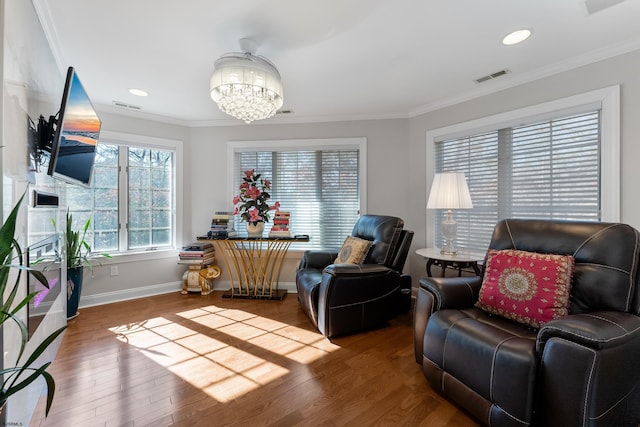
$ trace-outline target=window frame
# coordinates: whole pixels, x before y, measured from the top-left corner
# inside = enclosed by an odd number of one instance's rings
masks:
[[[182,189],[184,180],[183,173],[183,163],[184,159],[183,142],[179,140],[102,130],[100,136],[99,143],[111,144],[130,147],[171,150],[175,151],[174,162],[174,193],[172,202],[175,210],[175,217],[172,224],[173,231],[172,236],[172,245],[168,247],[163,247],[156,249],[127,249],[126,225],[119,221],[119,248],[125,248],[110,254],[118,258],[125,257],[132,261],[139,261],[163,257],[175,256],[176,249],[182,245],[184,209],[184,198]],[[128,195],[128,173],[121,173],[127,171],[120,171],[118,179],[119,192],[118,193],[119,219],[123,218],[127,221],[128,215],[128,205],[127,201]]]
[[[227,164],[228,164],[226,181],[227,195],[227,200],[232,200],[237,191],[234,185],[234,159],[236,152],[261,151],[296,151],[329,150],[333,148],[348,149],[357,149],[358,153],[359,171],[358,170],[359,211],[360,215],[366,214],[367,198],[367,137],[346,137],[344,138],[310,139],[295,139],[285,140],[277,139],[273,140],[231,141],[227,141]],[[298,252],[305,250],[292,248],[289,252]],[[313,235],[309,237],[313,240]]]
[[[601,219],[605,222],[620,222],[620,85],[616,85],[539,104],[427,131],[426,136],[426,190],[430,190],[435,172],[435,145],[437,141],[485,132],[520,125],[524,122],[529,123],[546,120],[565,115],[575,114],[593,109],[601,109],[601,172],[600,191],[602,211]],[[426,245],[434,248],[436,239],[434,230],[436,215],[440,214],[439,210],[426,210]]]

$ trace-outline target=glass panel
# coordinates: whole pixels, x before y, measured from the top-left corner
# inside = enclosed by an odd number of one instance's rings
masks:
[[[129,185],[129,248],[138,249],[147,247],[168,246],[172,244],[173,180],[173,152],[165,150],[130,148],[128,157]]]
[[[87,219],[91,218],[90,228],[85,239],[90,245],[94,252],[113,252],[118,250],[118,146],[98,143],[91,187],[87,188],[78,186],[65,185],[66,202],[73,217],[75,230],[83,227]]]
[[[150,241],[150,236],[149,232],[145,230],[146,231],[129,230],[130,242],[129,246],[133,249],[134,248],[140,248],[149,247],[151,242]]]

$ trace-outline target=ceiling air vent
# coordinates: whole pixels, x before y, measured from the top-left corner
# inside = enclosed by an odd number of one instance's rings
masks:
[[[129,109],[134,110],[142,110],[142,107],[133,105],[126,103],[118,101],[113,101],[113,103],[116,107]]]
[[[275,114],[281,114],[283,115],[292,114],[292,110],[279,110],[275,112],[277,113]]]
[[[481,77],[475,80],[476,83],[482,83],[510,73],[510,69],[504,69],[494,73]]]

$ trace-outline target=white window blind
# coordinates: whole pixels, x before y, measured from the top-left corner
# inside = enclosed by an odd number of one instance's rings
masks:
[[[436,172],[456,171],[465,173],[474,206],[471,210],[453,211],[458,224],[457,246],[465,249],[483,251],[487,249],[496,221],[506,218],[539,218],[601,221],[600,181],[601,177],[600,109],[587,113],[565,117],[458,138],[435,142],[435,156]],[[441,215],[436,215],[436,236],[441,236]]]
[[[297,248],[331,249],[340,247],[346,236],[350,234],[359,214],[359,150],[351,149],[260,151],[236,152],[234,158],[234,194],[236,194],[245,170],[255,169],[264,178],[272,181],[272,186],[270,203],[280,202],[281,210],[291,212],[290,229],[293,234],[308,234],[312,238],[308,244],[297,244]],[[237,230],[243,230],[245,225],[237,215],[235,226]],[[266,234],[272,225],[271,221],[264,226]]]

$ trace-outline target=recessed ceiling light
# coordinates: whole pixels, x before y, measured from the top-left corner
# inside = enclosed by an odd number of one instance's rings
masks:
[[[504,37],[502,41],[503,45],[514,45],[522,42],[530,37],[532,33],[532,31],[528,29],[522,29],[513,32]]]
[[[140,89],[132,88],[133,89],[129,89],[129,92],[134,95],[138,96],[145,97],[149,95],[148,92],[145,91]]]

